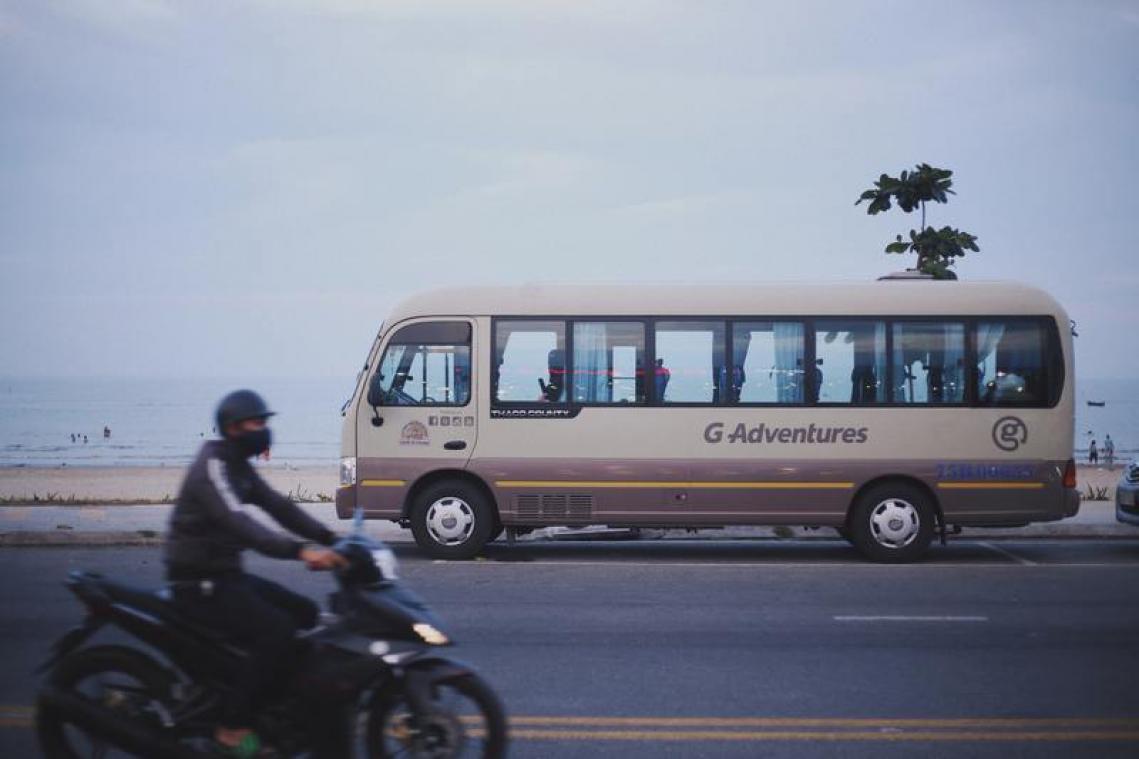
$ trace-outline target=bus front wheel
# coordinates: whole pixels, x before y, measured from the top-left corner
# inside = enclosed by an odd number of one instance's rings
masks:
[[[846,527],[851,541],[860,552],[871,560],[888,563],[901,563],[913,561],[925,554],[935,533],[936,514],[929,496],[913,485],[897,481],[874,486],[860,496],[853,509]]]
[[[477,555],[493,534],[496,522],[493,509],[480,489],[463,481],[444,481],[429,486],[417,496],[410,512],[411,529],[417,545],[432,557],[443,559],[470,559]]]

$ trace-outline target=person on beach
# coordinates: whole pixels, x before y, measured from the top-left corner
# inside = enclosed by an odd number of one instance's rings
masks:
[[[312,570],[327,570],[346,564],[341,555],[265,527],[246,512],[255,504],[291,532],[324,547],[332,544],[338,536],[268,485],[250,465],[250,458],[269,455],[272,437],[266,421],[274,414],[256,392],[240,389],[223,398],[216,410],[217,427],[223,436],[204,442],[182,483],[171,518],[165,548],[166,573],[178,608],[188,617],[225,634],[249,651],[224,701],[221,722],[213,735],[222,750],[232,756],[253,757],[260,751],[260,741],[252,729],[256,710],[280,679],[279,666],[289,660],[297,632],[315,625],[320,611],[314,602],[276,583],[242,571],[242,552],[248,547],[273,558],[300,559]]]
[[[1114,443],[1109,433],[1105,436],[1104,451],[1105,464],[1109,469],[1113,468],[1114,463],[1115,451]]]
[[[1094,438],[1090,444],[1088,455],[1088,464],[1098,464],[1098,450],[1096,441]]]

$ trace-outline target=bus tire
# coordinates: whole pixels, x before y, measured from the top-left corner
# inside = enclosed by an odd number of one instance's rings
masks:
[[[416,542],[432,558],[461,560],[474,558],[495,533],[496,515],[493,507],[479,488],[462,480],[446,480],[428,486],[416,498],[410,512],[411,529]]]
[[[872,487],[859,497],[851,511],[846,530],[852,543],[865,556],[874,561],[886,563],[903,563],[917,560],[926,553],[935,533],[936,513],[929,496],[914,485],[903,482],[888,482]]]

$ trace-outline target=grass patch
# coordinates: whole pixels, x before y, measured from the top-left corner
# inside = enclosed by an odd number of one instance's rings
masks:
[[[1094,487],[1088,483],[1086,492],[1083,496],[1083,500],[1088,501],[1105,501],[1110,500],[1109,495],[1110,487]]]
[[[0,506],[78,506],[101,505],[119,505],[123,506],[134,505],[169,504],[174,502],[174,498],[169,494],[157,499],[153,498],[146,499],[104,498],[85,497],[74,494],[65,496],[58,493],[50,492],[43,495],[37,494],[0,496]]]
[[[315,502],[327,503],[333,501],[333,497],[327,494],[310,491],[305,489],[302,484],[298,483],[297,487],[288,492],[287,497],[294,502],[310,503]]]

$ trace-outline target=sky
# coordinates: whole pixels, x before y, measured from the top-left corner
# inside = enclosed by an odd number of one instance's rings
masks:
[[[853,202],[879,176],[926,162],[954,170],[956,197],[929,210],[929,223],[976,233],[981,249],[956,265],[962,280],[1012,279],[1040,286],[1058,298],[1078,324],[1077,371],[1082,376],[1139,378],[1139,268],[1133,264],[1139,248],[1139,2],[680,2],[645,0],[230,0],[0,1],[0,376],[354,376],[389,308],[405,295],[434,286],[561,281],[864,281],[905,267],[913,259],[883,254],[883,245],[920,222],[896,210],[872,218]]]

